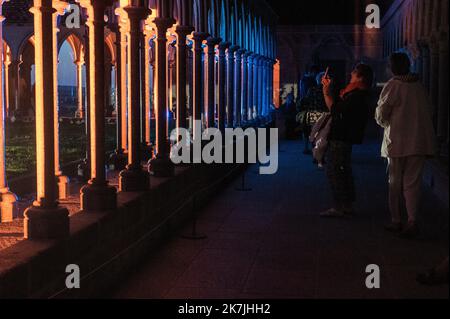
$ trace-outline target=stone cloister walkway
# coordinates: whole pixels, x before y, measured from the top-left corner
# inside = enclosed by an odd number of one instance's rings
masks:
[[[200,215],[198,225],[199,232],[206,234],[208,238],[202,241],[190,241],[181,238],[182,233],[189,233],[189,227],[177,234],[160,251],[151,253],[149,258],[126,279],[122,279],[112,297],[119,298],[401,298],[449,298],[448,286],[434,288],[422,287],[414,282],[417,272],[427,269],[448,255],[448,212],[438,206],[430,193],[425,194],[422,219],[422,239],[413,241],[406,241],[384,232],[383,225],[388,219],[384,162],[378,157],[379,145],[374,142],[355,149],[354,162],[355,174],[359,191],[358,214],[353,219],[337,220],[321,220],[317,213],[328,208],[330,198],[324,172],[317,169],[311,162],[311,158],[302,154],[300,141],[281,143],[279,173],[273,176],[258,176],[256,166],[250,167],[246,173],[248,184],[254,191],[245,193],[234,190],[241,184],[238,179],[208,205]],[[365,267],[370,264],[378,264],[381,269],[381,290],[370,291],[365,286]]]

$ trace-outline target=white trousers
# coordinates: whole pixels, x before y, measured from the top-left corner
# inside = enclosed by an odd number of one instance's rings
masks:
[[[421,198],[422,189],[423,171],[426,157],[422,156],[409,156],[411,157],[389,158],[389,164],[388,168],[389,172],[389,204],[393,223],[401,223],[401,211],[403,200],[405,201],[409,223],[415,223]]]

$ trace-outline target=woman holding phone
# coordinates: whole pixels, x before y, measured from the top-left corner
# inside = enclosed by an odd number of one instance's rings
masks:
[[[321,214],[321,217],[339,218],[354,214],[354,209],[353,205],[356,199],[354,182],[351,162],[353,145],[362,144],[369,116],[369,106],[368,104],[369,90],[372,86],[374,76],[371,67],[365,64],[358,64],[351,74],[351,79],[349,84],[340,92],[339,96],[333,96],[332,91],[333,80],[328,75],[323,77],[322,81],[324,98],[327,106],[331,113],[332,117],[331,129],[329,139],[329,147],[327,157],[327,174],[330,184],[334,201],[334,207]]]

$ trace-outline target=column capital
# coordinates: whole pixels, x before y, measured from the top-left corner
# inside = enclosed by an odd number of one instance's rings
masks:
[[[132,6],[130,5],[122,8],[127,13],[127,17],[130,22],[132,21],[137,22],[135,21],[140,21],[145,19],[150,15],[152,11],[150,9],[140,6]]]
[[[220,44],[222,41],[222,39],[217,37],[209,37],[206,39],[208,47],[215,47],[215,46]]]
[[[228,49],[228,53],[231,54],[233,54],[240,49],[240,47],[236,45],[231,45]]]
[[[225,50],[227,50],[230,46],[231,44],[228,42],[220,42],[218,45],[219,50],[225,52]]]
[[[241,48],[239,49],[235,52],[236,59],[237,58],[242,59],[242,57],[246,52],[246,50],[242,48]]]
[[[175,29],[175,33],[176,33],[178,37],[183,37],[185,38],[195,30],[194,27],[190,26],[183,26],[177,25]]]
[[[158,17],[153,20],[153,23],[156,27],[157,34],[165,35],[168,29],[175,24],[176,21],[172,18],[164,17]]]

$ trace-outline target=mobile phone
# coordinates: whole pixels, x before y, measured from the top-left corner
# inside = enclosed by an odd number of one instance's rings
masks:
[[[327,67],[324,77],[325,78],[327,79],[328,77],[329,71],[329,67]]]

